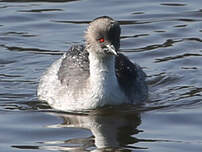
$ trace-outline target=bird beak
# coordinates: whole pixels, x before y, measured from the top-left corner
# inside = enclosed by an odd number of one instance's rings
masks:
[[[111,44],[112,45],[109,44],[105,46],[107,47],[109,53],[113,54],[113,55],[117,56],[117,53],[114,46]]]

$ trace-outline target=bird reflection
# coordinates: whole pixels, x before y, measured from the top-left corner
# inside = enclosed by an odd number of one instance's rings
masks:
[[[93,136],[87,138],[71,139],[64,142],[66,144],[64,149],[61,151],[69,150],[78,152],[79,151],[109,151],[113,150],[117,151],[124,150],[130,151],[130,149],[138,148],[139,147],[130,146],[128,145],[133,145],[140,140],[133,136],[141,131],[136,128],[141,123],[140,114],[136,112],[132,112],[116,110],[109,109],[111,110],[99,110],[85,114],[63,114],[59,113],[55,114],[63,119],[63,123],[52,126],[51,127],[63,128],[65,127],[82,128],[87,129],[91,131]],[[79,143],[79,146],[68,146],[70,143],[75,145]]]

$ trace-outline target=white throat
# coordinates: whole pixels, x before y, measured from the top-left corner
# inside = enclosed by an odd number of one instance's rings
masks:
[[[116,75],[115,74],[115,57],[113,56],[101,57],[98,55],[93,53],[89,53],[90,71],[90,82],[99,85],[103,85],[103,87],[109,83],[111,84],[113,83],[117,83]]]
[[[120,88],[118,83],[115,71],[115,56],[108,56],[102,57],[95,53],[89,53],[89,60],[90,64],[89,66],[90,70],[90,74],[89,81],[91,88],[91,92],[92,98],[94,98],[96,102],[100,102],[98,103],[101,107],[102,106],[106,104],[111,104],[111,105],[123,103],[126,98],[124,94]]]

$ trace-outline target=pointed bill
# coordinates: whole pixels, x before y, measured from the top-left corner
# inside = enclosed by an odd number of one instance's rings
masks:
[[[112,44],[110,45],[106,45],[108,49],[108,51],[114,55],[117,55],[117,53],[114,46]]]

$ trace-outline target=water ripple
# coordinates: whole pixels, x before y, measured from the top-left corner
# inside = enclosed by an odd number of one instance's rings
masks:
[[[0,70],[0,129],[1,133],[0,140],[0,149],[5,152],[9,152],[25,150],[46,151],[50,150],[61,151],[146,151],[156,151],[201,152],[201,134],[202,82],[201,78],[202,72],[202,44],[202,29],[201,22],[202,11],[200,0],[188,1],[165,1],[137,0],[133,1],[127,0],[122,1],[64,0],[0,0]],[[150,92],[148,101],[141,105],[123,105],[115,107],[106,107],[92,111],[87,111],[80,113],[66,113],[54,110],[46,102],[39,102],[36,96],[36,90],[40,77],[48,66],[62,55],[65,49],[73,43],[82,43],[84,32],[90,20],[103,15],[108,15],[120,22],[122,28],[121,43],[121,50],[131,61],[139,64],[148,75],[147,80]]]
[[[58,55],[62,55],[64,52],[59,51],[55,50],[50,51],[52,50],[47,50],[35,48],[27,48],[12,46],[0,45],[0,46],[5,48],[11,51],[29,52],[39,54],[43,54]]]

